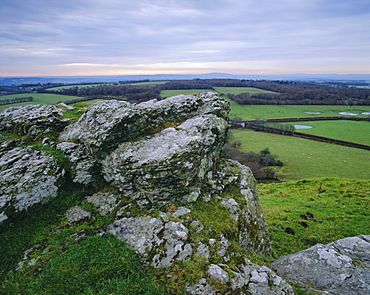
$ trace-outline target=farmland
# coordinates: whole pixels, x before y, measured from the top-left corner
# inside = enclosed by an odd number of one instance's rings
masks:
[[[359,121],[337,120],[333,120],[329,121],[307,121],[303,123],[295,123],[298,124],[302,124],[314,127],[311,129],[298,130],[298,131],[310,134],[332,138],[342,140],[368,145],[370,145],[370,126],[370,121]]]
[[[313,117],[340,116],[338,112],[344,112],[359,113],[359,117],[369,117],[369,115],[361,115],[362,112],[370,112],[370,106],[356,106],[332,105],[239,105],[229,99],[231,109],[230,118],[239,117],[245,120],[271,119],[290,118]],[[309,114],[304,112],[320,112],[320,114]]]
[[[0,98],[1,99],[9,98],[10,99],[18,97],[26,97],[31,96],[35,99],[31,102],[20,103],[14,104],[4,105],[0,106],[0,111],[10,107],[20,106],[30,104],[55,104],[60,101],[66,101],[75,99],[79,99],[81,97],[63,95],[44,93],[25,93],[21,94],[17,94],[2,96]]]
[[[252,151],[259,151],[267,147],[270,149],[271,153],[278,155],[280,160],[285,164],[279,172],[284,180],[294,180],[319,177],[341,177],[357,179],[370,179],[370,169],[369,165],[370,151],[319,142],[288,136],[258,132],[247,130],[232,130],[233,140],[241,141],[241,146],[240,150],[245,152]]]

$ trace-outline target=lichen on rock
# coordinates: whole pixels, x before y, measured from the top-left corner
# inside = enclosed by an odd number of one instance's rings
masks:
[[[5,220],[7,215],[6,211],[19,211],[24,210],[35,204],[44,203],[57,196],[59,188],[57,184],[63,178],[65,171],[59,167],[55,159],[51,156],[42,151],[38,151],[30,148],[26,148],[16,147],[3,154],[0,158],[0,211],[2,215],[2,219]]]

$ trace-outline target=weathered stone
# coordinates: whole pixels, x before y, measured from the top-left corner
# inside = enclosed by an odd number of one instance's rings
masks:
[[[206,245],[200,242],[197,248],[196,254],[197,256],[201,256],[207,259],[207,261],[210,257],[209,247]]]
[[[68,119],[63,118],[63,114],[64,110],[51,105],[24,105],[26,106],[12,107],[6,109],[0,113],[0,131],[19,133],[23,135],[27,134],[33,136],[41,134],[45,134],[51,132],[59,132],[67,125]]]
[[[246,251],[251,251],[267,255],[271,254],[271,246],[269,240],[268,232],[261,205],[260,204],[255,184],[256,184],[253,174],[249,167],[243,165],[236,161],[228,160],[222,163],[218,172],[218,179],[220,179],[224,186],[232,184],[239,188],[241,198],[238,198],[238,202],[234,199],[223,199],[221,202],[229,211],[232,217],[238,222],[239,234],[239,239],[240,243]]]
[[[245,294],[268,295],[273,295],[294,294],[293,288],[280,277],[278,276],[266,266],[260,266],[251,262],[245,258],[245,264],[239,265],[239,271],[233,271],[233,277],[231,280],[231,285],[233,290],[238,290],[241,292],[245,292]]]
[[[108,232],[110,232],[120,239],[126,242],[130,245],[140,254],[145,258],[158,246],[162,244],[163,240],[158,237],[159,233],[163,230],[164,226],[162,222],[159,219],[150,217],[131,217],[129,218],[123,218],[116,221],[108,227]]]
[[[67,220],[70,225],[76,224],[80,222],[89,220],[91,217],[91,212],[89,212],[85,210],[78,206],[74,206],[67,211],[65,215]]]
[[[190,214],[191,210],[185,207],[179,207],[176,211],[172,213],[172,215],[174,218],[178,218],[184,215]]]
[[[96,160],[92,154],[90,150],[81,144],[77,144],[72,142],[60,142],[56,147],[60,150],[68,157],[71,164],[70,169],[74,182],[84,184],[88,184],[93,182],[98,179],[99,175],[98,168],[98,164]]]
[[[205,278],[203,278],[199,280],[198,284],[192,285],[190,285],[186,287],[186,291],[191,295],[215,295],[216,293],[213,289],[211,285],[208,284]]]
[[[69,125],[60,136],[60,140],[65,141],[72,139],[79,140],[90,147],[102,158],[118,147],[120,143],[134,139],[147,134],[151,134],[153,130],[169,123],[180,123],[199,114],[217,114],[226,118],[228,111],[228,103],[220,99],[213,93],[203,94],[203,97],[186,95],[181,95],[173,97],[160,101],[153,100],[134,105],[121,101],[108,101],[98,102],[90,106],[77,123]]]
[[[189,119],[176,128],[169,128],[151,137],[132,142],[123,143],[102,161],[104,179],[116,185],[123,192],[133,192],[128,195],[139,202],[144,200],[144,204],[163,206],[173,203],[187,204],[189,202],[194,202],[200,194],[202,188],[207,181],[207,173],[216,167],[221,149],[224,143],[228,123],[223,119],[208,115]]]
[[[3,154],[0,158],[0,213],[4,221],[7,215],[6,211],[20,211],[26,209],[35,204],[44,203],[57,196],[58,188],[58,182],[63,178],[64,170],[60,168],[54,158],[41,151],[37,151],[30,148],[21,148],[17,147]]]
[[[211,264],[209,267],[208,272],[209,276],[213,279],[217,280],[224,284],[226,284],[229,280],[229,276],[227,272],[223,270],[220,266],[215,264]]]
[[[98,210],[100,215],[105,216],[111,213],[118,205],[119,201],[117,196],[113,194],[98,192],[100,193],[93,194],[92,196],[88,196],[86,199],[88,202],[93,204]]]
[[[240,210],[239,205],[233,198],[229,198],[231,199],[226,199],[222,200],[221,204],[227,208],[232,216],[233,216],[236,221],[238,221],[239,217]]]
[[[342,239],[326,245],[318,244],[308,249],[297,253],[282,257],[271,264],[279,275],[291,281],[313,288],[322,292],[327,292],[330,294],[346,295],[357,294],[370,294],[370,271],[369,267],[370,257],[370,235]]]
[[[160,219],[147,216],[145,217],[141,217],[123,218],[116,221],[108,227],[108,231],[112,233],[119,238],[125,241],[130,245],[151,264],[156,267],[170,267],[175,260],[180,261],[187,261],[192,255],[193,251],[191,245],[186,242],[188,238],[188,229],[180,222],[172,222],[174,221],[162,222]]]

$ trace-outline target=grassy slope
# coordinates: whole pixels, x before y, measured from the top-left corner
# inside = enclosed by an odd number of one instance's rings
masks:
[[[270,184],[260,184],[258,190],[266,221],[268,225],[275,257],[289,254],[306,249],[318,243],[326,244],[342,238],[364,234],[370,234],[370,216],[369,212],[370,206],[370,180],[353,180],[337,178],[322,178]]]
[[[347,147],[287,136],[244,130],[232,130],[234,140],[240,140],[242,143],[241,150],[246,152],[251,151],[258,151],[268,147],[272,153],[278,155],[280,160],[286,165],[282,167],[281,171],[284,180],[295,180],[307,178],[322,177],[343,177],[357,179],[370,179],[370,168],[369,164],[370,156],[370,151]]]

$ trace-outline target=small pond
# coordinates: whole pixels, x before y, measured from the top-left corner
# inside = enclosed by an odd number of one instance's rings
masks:
[[[309,129],[314,128],[312,126],[304,125],[294,125],[294,128],[297,129]]]
[[[308,111],[303,113],[315,115],[317,114],[321,114],[321,112],[310,112]]]
[[[339,112],[340,115],[344,115],[355,116],[360,115],[358,113],[344,112]]]

